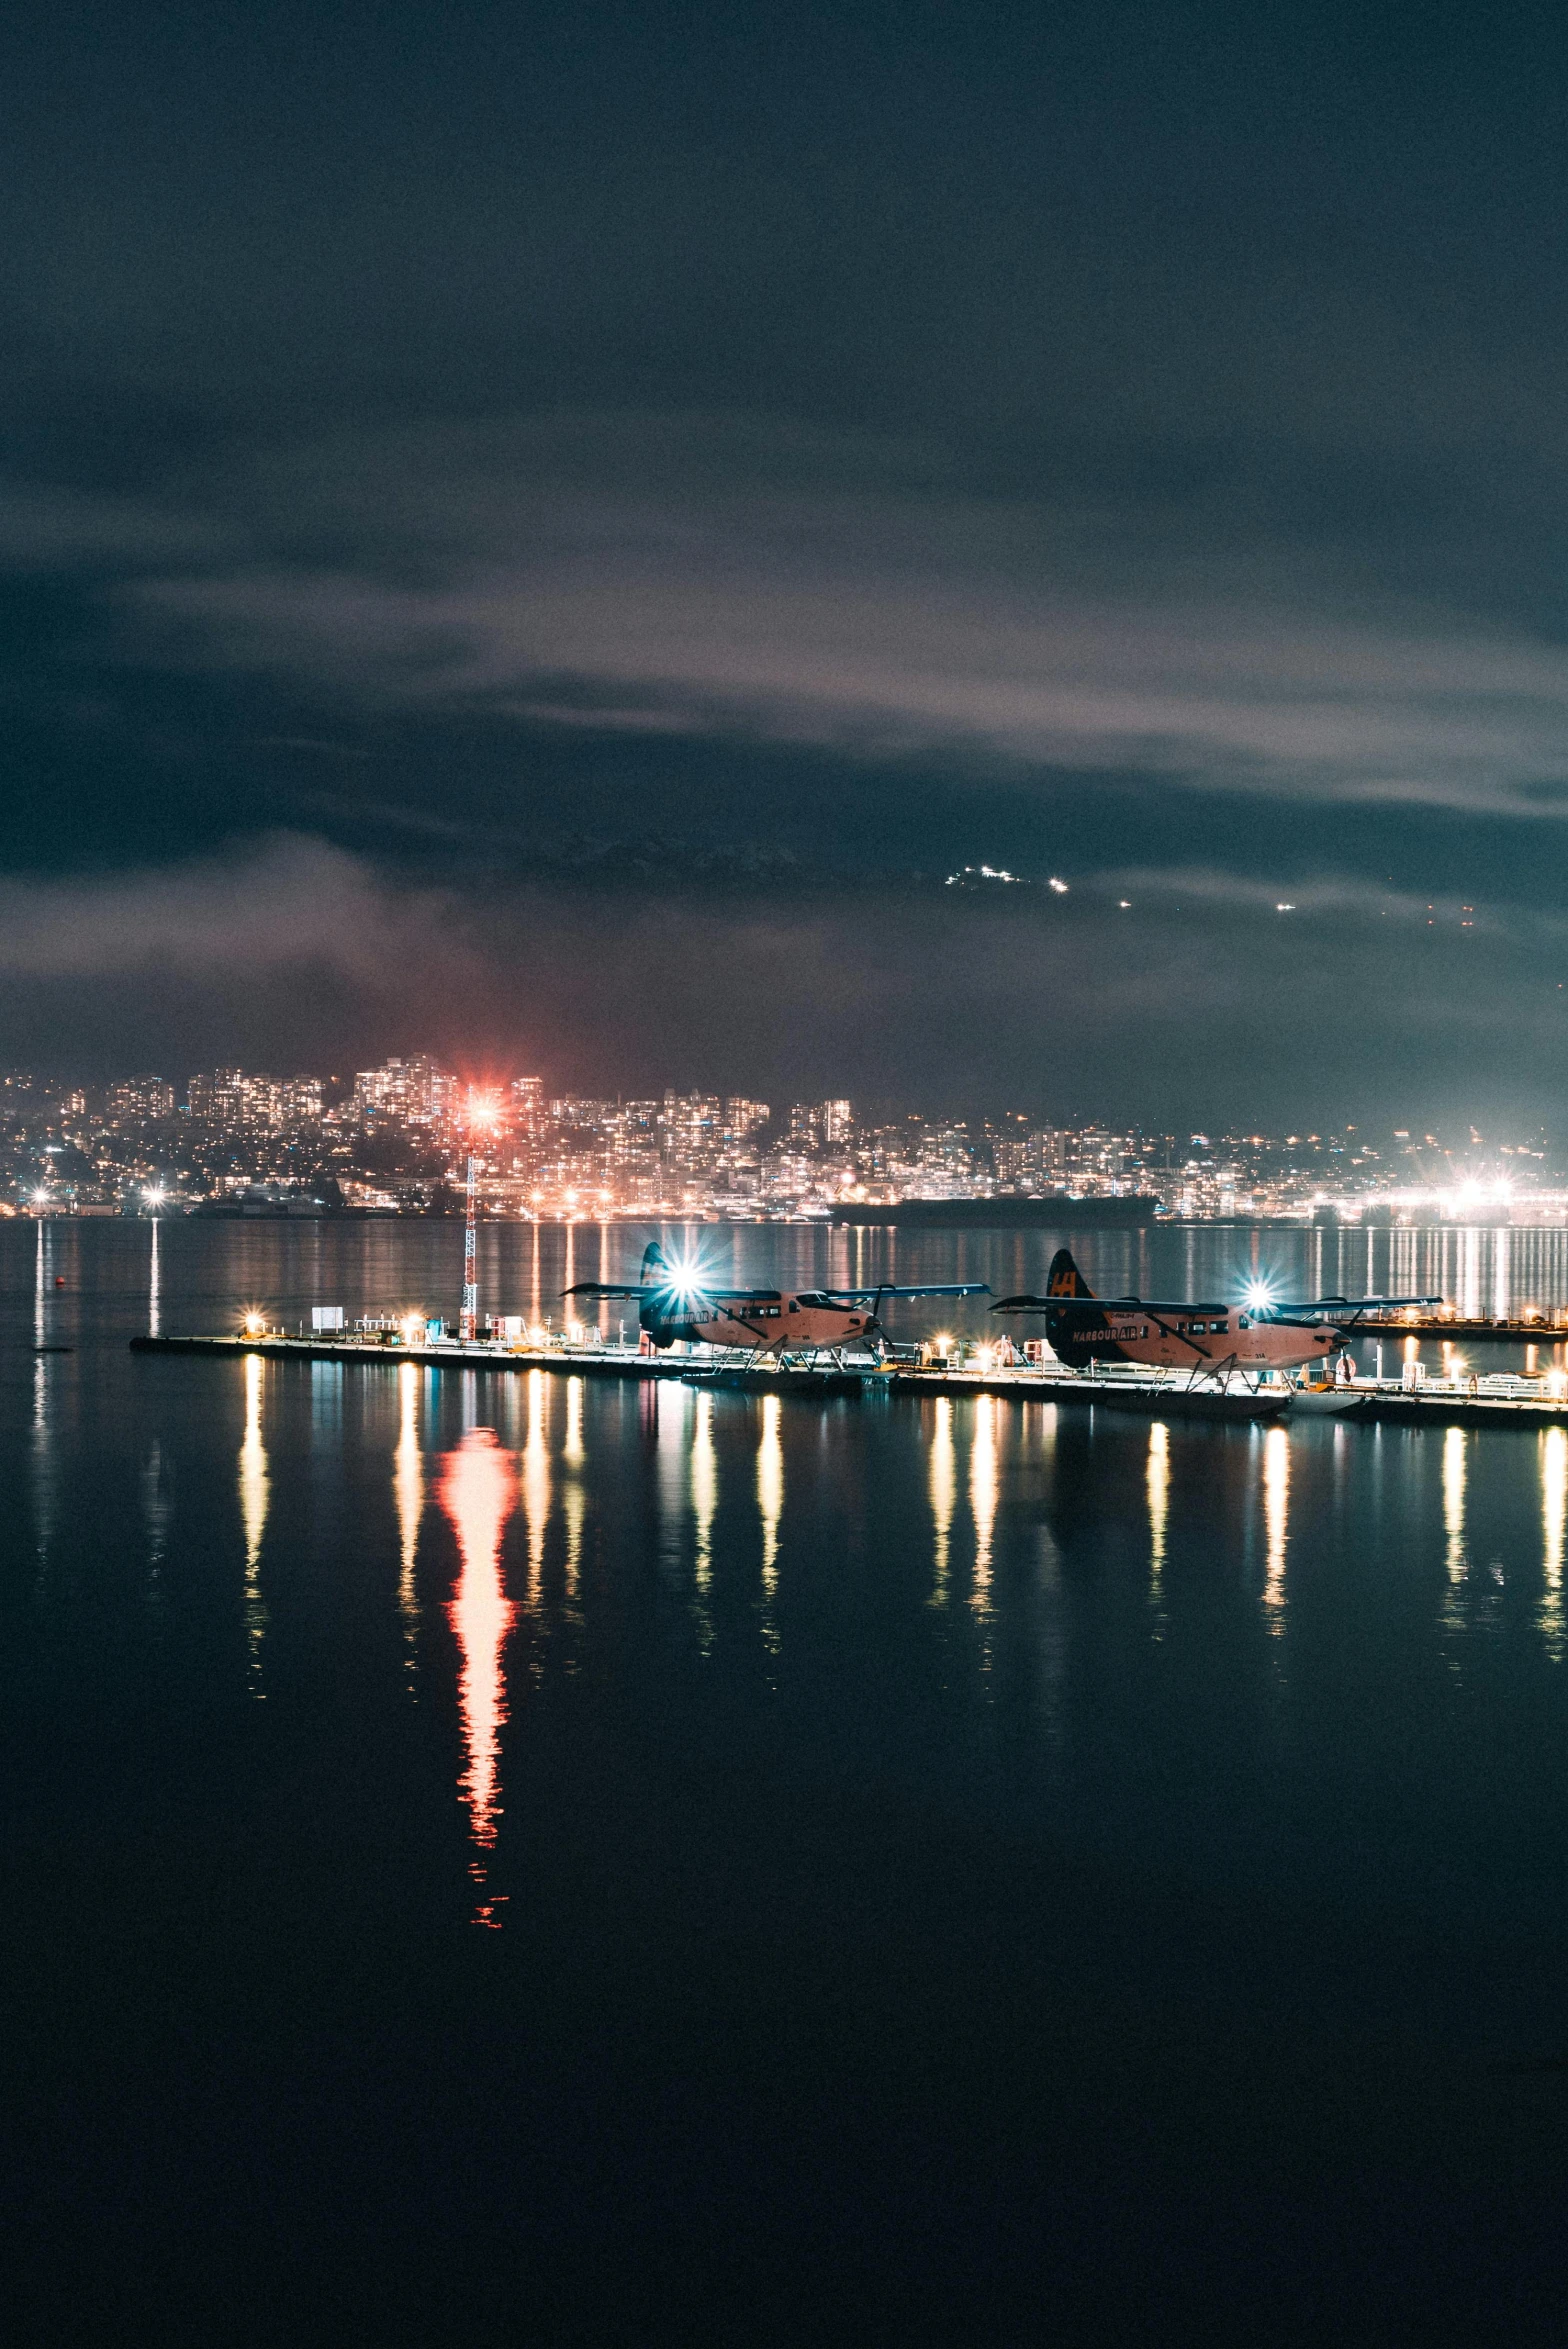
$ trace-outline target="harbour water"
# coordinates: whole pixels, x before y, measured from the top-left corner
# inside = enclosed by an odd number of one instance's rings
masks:
[[[8,1804],[5,2099],[21,2152],[7,2204],[9,2292],[33,2338],[161,2338],[201,2323],[226,2339],[885,2340],[1557,2338],[1568,2165],[1568,1431],[1122,1422],[994,1397],[820,1401],[408,1367],[132,1356],[133,1334],[232,1327],[238,1311],[452,1309],[462,1232],[436,1223],[284,1226],[0,1225],[0,1691]],[[1265,1271],[1293,1290],[1436,1289],[1483,1313],[1568,1303],[1568,1233],[1204,1231],[1086,1235],[1079,1257],[1096,1286],[1226,1296]],[[765,1226],[691,1235],[717,1279],[986,1279],[998,1291],[1040,1286],[1053,1235],[867,1235]],[[634,1273],[645,1232],[485,1230],[486,1303],[539,1316],[572,1280]]]

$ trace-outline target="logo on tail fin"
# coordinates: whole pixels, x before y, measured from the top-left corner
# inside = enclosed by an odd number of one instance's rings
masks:
[[[1063,1247],[1057,1251],[1050,1265],[1047,1281],[1047,1294],[1054,1297],[1092,1297],[1093,1293],[1084,1280],[1069,1250]]]

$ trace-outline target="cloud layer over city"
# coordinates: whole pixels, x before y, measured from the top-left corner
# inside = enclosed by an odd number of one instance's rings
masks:
[[[926,23],[889,66],[871,18],[783,30],[766,107],[720,34],[677,53],[630,26],[607,75],[547,40],[524,75],[505,24],[471,11],[435,60],[420,27],[377,41],[347,104],[348,32],[327,36],[308,84],[288,50],[206,31],[123,61],[123,88],[79,26],[38,44],[20,99],[71,86],[80,155],[22,147],[0,527],[11,782],[0,830],[11,1058],[120,1059],[141,1004],[149,1058],[319,1055],[335,1020],[344,1054],[422,1045],[537,1061],[564,1083],[705,1082],[910,1090],[962,1107],[975,1088],[1088,1114],[1260,1117],[1300,1083],[1308,1114],[1540,1103],[1557,1080],[1568,746],[1558,383],[1565,323],[1544,244],[1561,159],[1504,55],[1321,42],[1306,111],[1288,22],[1241,67],[1203,11],[1177,45],[1130,12]],[[1058,909],[939,900],[944,871],[984,860],[1071,883]],[[1488,131],[1508,114],[1514,174],[1490,175]],[[223,137],[245,157],[248,213],[235,211]]]

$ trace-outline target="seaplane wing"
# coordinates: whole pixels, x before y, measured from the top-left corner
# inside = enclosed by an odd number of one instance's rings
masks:
[[[1268,1301],[1255,1308],[1260,1316],[1271,1320],[1289,1318],[1300,1320],[1327,1319],[1379,1310],[1437,1306],[1444,1301],[1440,1296],[1379,1296],[1353,1298],[1327,1296],[1308,1301]]]
[[[1225,1303],[1193,1300],[1167,1301],[1130,1296],[1103,1298],[1095,1296],[1064,1296],[1058,1292],[1045,1295],[1022,1294],[998,1300],[992,1311],[1060,1311],[1098,1320],[1108,1314],[1210,1315],[1227,1313],[1230,1309]]]
[[[682,1296],[718,1304],[777,1303],[782,1293],[776,1289],[743,1289],[714,1287],[702,1282],[689,1283],[665,1277],[635,1284],[618,1284],[586,1282],[576,1284],[561,1293],[563,1298],[586,1297],[601,1299],[644,1299],[653,1294]]]
[[[835,1287],[815,1292],[816,1296],[835,1305],[848,1305],[870,1301],[879,1302],[890,1299],[933,1297],[958,1297],[990,1294],[989,1285],[982,1283],[962,1283],[901,1285],[884,1283],[856,1288]]]

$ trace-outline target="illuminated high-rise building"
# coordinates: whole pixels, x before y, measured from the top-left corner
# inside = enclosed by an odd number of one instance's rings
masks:
[[[251,1130],[271,1128],[277,1124],[279,1087],[270,1077],[249,1075],[236,1068],[222,1068],[208,1073],[193,1075],[187,1083],[187,1104],[191,1118],[224,1130]]]
[[[112,1121],[134,1123],[167,1118],[173,1114],[175,1103],[175,1088],[168,1080],[154,1075],[143,1075],[116,1083],[108,1089],[105,1104],[107,1114]]]
[[[743,1146],[768,1124],[771,1113],[769,1104],[742,1097],[732,1097],[725,1100],[723,1120],[723,1140],[729,1148]]]
[[[395,1057],[375,1069],[359,1072],[354,1082],[354,1107],[360,1115],[395,1117],[405,1124],[432,1126],[442,1124],[451,1115],[457,1095],[457,1080],[425,1055],[412,1055],[407,1058]]]
[[[285,1131],[292,1131],[302,1127],[320,1123],[324,1109],[324,1087],[321,1079],[301,1076],[283,1081],[278,1088],[278,1122]]]

